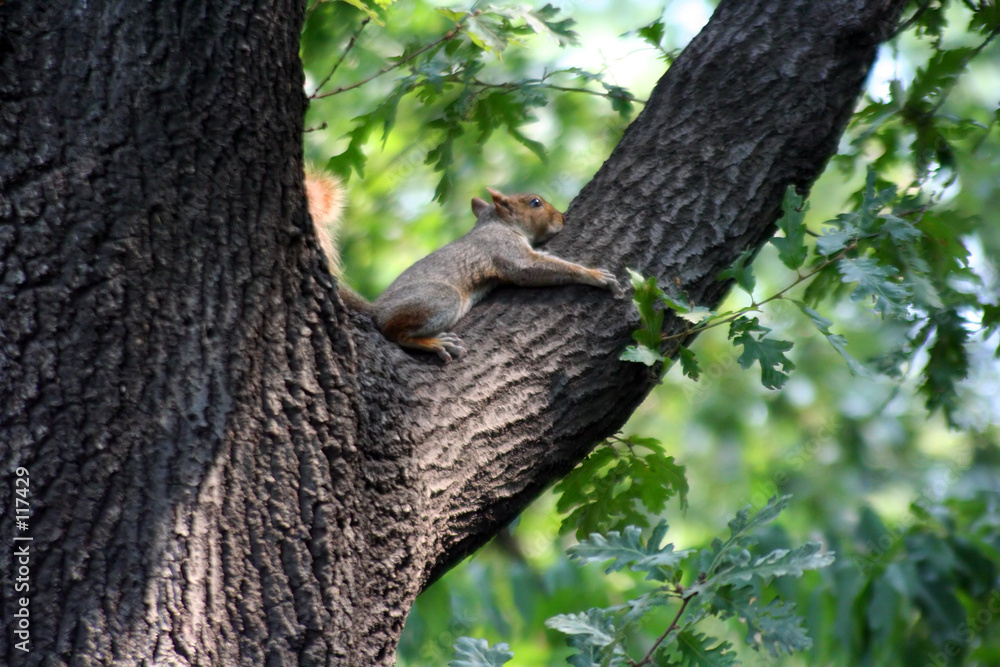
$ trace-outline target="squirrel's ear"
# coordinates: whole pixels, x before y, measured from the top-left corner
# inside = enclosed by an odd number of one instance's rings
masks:
[[[473,214],[478,218],[482,213],[491,208],[491,205],[486,202],[482,199],[477,197],[473,197],[471,201],[471,206]]]
[[[502,220],[509,222],[513,215],[513,213],[510,199],[502,193],[492,188],[487,187],[487,190],[491,196],[497,213]]]

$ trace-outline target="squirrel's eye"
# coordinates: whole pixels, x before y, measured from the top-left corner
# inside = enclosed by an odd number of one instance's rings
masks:
[[[540,199],[536,197],[530,200],[529,205],[530,207],[535,208],[541,207],[542,203]]]

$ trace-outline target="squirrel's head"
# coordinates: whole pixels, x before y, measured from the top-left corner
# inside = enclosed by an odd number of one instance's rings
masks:
[[[560,231],[564,224],[564,215],[539,196],[534,194],[524,194],[506,195],[492,188],[487,188],[493,200],[493,206],[478,198],[472,198],[472,209],[477,218],[493,209],[502,223],[518,228],[524,233],[532,245],[536,245],[550,238]]]

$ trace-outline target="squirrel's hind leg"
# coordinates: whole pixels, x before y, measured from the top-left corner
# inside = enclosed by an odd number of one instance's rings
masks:
[[[379,324],[384,336],[407,348],[433,352],[446,362],[465,354],[466,348],[458,336],[445,330],[453,326],[468,308],[457,289],[442,283],[427,283],[409,288],[405,294],[386,295],[378,301],[377,306],[380,313]]]

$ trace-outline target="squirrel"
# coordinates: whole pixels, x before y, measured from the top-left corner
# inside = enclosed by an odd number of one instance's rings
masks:
[[[470,207],[477,220],[472,230],[407,268],[373,303],[341,284],[338,291],[346,304],[371,316],[385,337],[406,348],[434,352],[446,363],[467,352],[462,340],[450,330],[472,307],[498,285],[545,286],[584,284],[606,289],[617,295],[621,293],[617,280],[610,272],[573,263],[534,249],[563,229],[564,215],[535,193],[507,195],[488,187],[492,204],[473,196]],[[322,247],[328,258],[333,276],[341,277],[340,261],[335,239],[345,196],[342,184],[334,176],[306,171],[306,186],[308,207]]]

